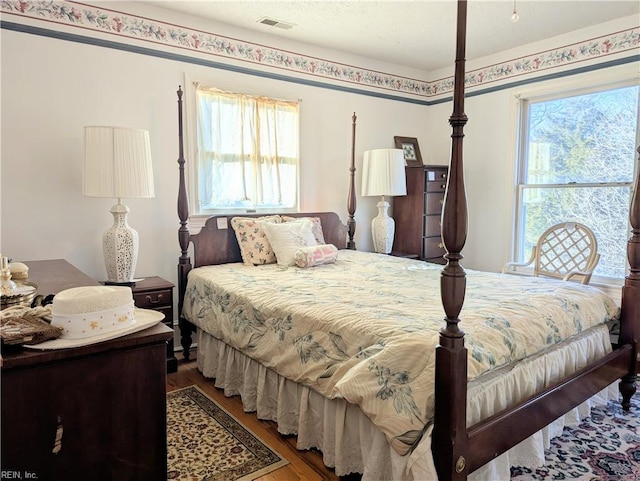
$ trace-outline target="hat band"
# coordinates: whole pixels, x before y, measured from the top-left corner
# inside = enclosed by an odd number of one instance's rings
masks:
[[[60,337],[70,339],[79,339],[96,336],[116,330],[124,329],[135,323],[134,312],[134,304],[133,301],[131,303],[102,311],[97,311],[71,315],[57,315],[52,312],[52,325],[57,326],[64,329]]]

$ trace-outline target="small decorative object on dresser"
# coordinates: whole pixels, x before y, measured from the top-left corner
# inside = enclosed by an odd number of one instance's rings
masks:
[[[138,281],[131,287],[133,295],[135,306],[139,308],[155,310],[164,313],[164,318],[163,323],[173,331],[174,310],[173,303],[173,292],[174,284],[158,276],[151,276]],[[177,359],[174,352],[174,341],[173,338],[168,341],[167,348],[167,372],[172,373],[177,371]]]
[[[445,252],[441,237],[441,217],[444,195],[447,183],[448,167],[444,165],[432,165],[419,167],[406,167],[407,195],[394,199],[394,216],[396,224],[396,235],[392,250],[416,255],[419,259],[441,264],[446,264],[443,256]]]
[[[417,138],[409,137],[394,136],[394,140],[396,148],[403,150],[406,165],[410,167],[419,167],[423,166],[423,163],[419,147]]]
[[[37,286],[25,280],[27,275],[22,274],[17,276],[21,279],[13,281],[13,272],[6,256],[0,255],[0,309],[4,309],[8,307],[23,306],[30,306],[36,294]],[[22,264],[26,270],[22,272],[28,272],[27,265]]]
[[[0,256],[0,289],[3,296],[13,294],[16,290],[16,286],[15,282],[11,280],[11,273],[9,268],[8,259],[6,256]]]
[[[29,269],[27,265],[21,262],[9,262],[9,268],[11,276],[14,281],[23,281],[28,279],[28,275]]]

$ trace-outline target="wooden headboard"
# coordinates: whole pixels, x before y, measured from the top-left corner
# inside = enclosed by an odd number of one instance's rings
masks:
[[[205,224],[198,233],[190,235],[190,240],[194,247],[193,267],[222,264],[242,261],[239,247],[235,233],[230,224],[231,219],[235,216],[229,215],[216,215],[208,218]],[[322,212],[318,213],[294,213],[282,214],[291,217],[316,217],[320,218],[324,236],[326,243],[335,245],[339,249],[345,249],[347,245],[347,226],[342,223],[338,215],[333,212]],[[237,214],[242,217],[259,217],[266,214]]]

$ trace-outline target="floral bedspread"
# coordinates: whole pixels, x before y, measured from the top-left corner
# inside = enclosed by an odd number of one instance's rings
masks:
[[[231,264],[198,268],[190,272],[182,314],[200,328],[291,380],[305,384],[330,398],[341,397],[359,406],[385,434],[393,447],[404,455],[419,438],[434,409],[435,347],[445,318],[440,297],[440,266],[419,261],[356,251],[340,250],[336,263],[304,269],[293,267],[284,269],[276,265],[254,266]],[[470,379],[499,366],[525,358],[617,315],[618,308],[612,299],[593,287],[560,281],[481,272],[468,270],[466,299],[460,317],[469,359],[468,374]]]

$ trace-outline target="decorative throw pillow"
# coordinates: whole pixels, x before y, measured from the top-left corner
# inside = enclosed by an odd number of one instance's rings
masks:
[[[290,266],[294,264],[294,256],[296,251],[301,248],[316,245],[316,241],[312,231],[312,222],[308,219],[299,219],[299,220],[276,224],[277,223],[264,223],[263,228],[275,254],[279,266]]]
[[[321,219],[318,217],[294,217],[282,215],[282,219],[285,223],[287,222],[296,221],[302,219],[307,219],[311,220],[312,224],[312,231],[316,240],[317,244],[325,244],[325,240],[323,235],[323,231],[321,223]]]
[[[298,266],[303,268],[308,267],[312,267],[324,264],[334,263],[336,261],[338,254],[338,249],[332,244],[322,244],[324,245],[319,245],[307,247],[297,250],[294,256],[295,264]]]
[[[282,218],[278,215],[251,218],[249,217],[232,217],[231,224],[236,236],[239,246],[244,265],[256,265],[271,264],[276,262],[276,257],[272,247],[263,229],[263,225],[267,223],[280,223]]]

